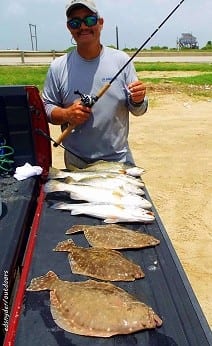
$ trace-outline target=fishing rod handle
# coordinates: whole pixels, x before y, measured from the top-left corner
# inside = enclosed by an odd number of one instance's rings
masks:
[[[98,92],[96,96],[98,97],[98,99],[107,91],[111,84],[110,83],[106,83]]]
[[[75,127],[76,126],[72,125],[69,124],[68,126],[61,134],[58,138],[59,139],[55,140],[53,145],[54,147],[58,147],[62,142],[72,131]]]

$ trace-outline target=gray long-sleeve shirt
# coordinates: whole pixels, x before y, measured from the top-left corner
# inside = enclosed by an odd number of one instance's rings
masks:
[[[99,100],[94,104],[90,118],[84,124],[77,126],[73,132],[64,140],[63,144],[75,154],[89,162],[98,160],[121,161],[123,162],[134,163],[128,144],[129,122],[129,112],[135,115],[141,115],[146,112],[148,105],[147,97],[140,106],[134,106],[130,102],[126,87],[130,83],[137,80],[136,71],[131,62],[114,81],[109,88]],[[43,92],[43,101],[50,123],[52,109],[56,106],[67,107],[79,97],[73,92],[78,90],[84,94],[96,95],[103,86],[110,81],[129,59],[127,54],[118,50],[103,46],[100,56],[91,60],[87,60],[81,57],[75,50],[53,61],[48,72]]]

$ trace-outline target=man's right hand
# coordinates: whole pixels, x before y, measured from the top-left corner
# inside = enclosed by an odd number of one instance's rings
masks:
[[[75,126],[80,125],[87,121],[91,113],[91,108],[83,105],[82,104],[80,100],[78,100],[68,107],[64,109],[65,115],[65,122],[67,122]]]
[[[87,121],[91,113],[91,108],[86,106],[82,105],[81,100],[76,100],[74,103],[69,106],[65,108],[59,107],[55,107],[52,111],[51,115],[52,121],[53,124],[57,125],[61,125],[67,123],[69,123],[73,128],[77,126],[82,124]]]

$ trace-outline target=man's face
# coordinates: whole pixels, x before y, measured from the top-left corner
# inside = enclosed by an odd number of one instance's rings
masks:
[[[78,46],[79,45],[86,44],[90,44],[93,42],[99,42],[100,40],[100,36],[101,30],[103,26],[103,19],[99,18],[97,21],[96,25],[89,27],[83,22],[81,24],[80,28],[74,29],[72,29],[67,23],[67,26]],[[72,11],[68,19],[68,20],[76,18],[84,19],[86,17],[90,15],[95,15],[94,13],[87,8],[85,7],[81,7],[83,8],[77,8]]]

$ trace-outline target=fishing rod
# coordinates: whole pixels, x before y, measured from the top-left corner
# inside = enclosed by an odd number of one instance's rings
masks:
[[[165,23],[174,13],[182,4],[185,0],[181,0],[178,4],[168,15],[161,23],[156,29],[145,41],[137,50],[131,57],[123,66],[114,76],[110,81],[110,82],[105,84],[99,91],[96,96],[88,95],[84,94],[77,90],[73,93],[80,95],[81,101],[83,105],[91,108],[98,100],[108,89],[111,85],[122,72],[126,67],[135,57],[146,45]],[[61,134],[57,140],[52,144],[56,147],[73,131],[74,127],[74,126],[69,125]]]

